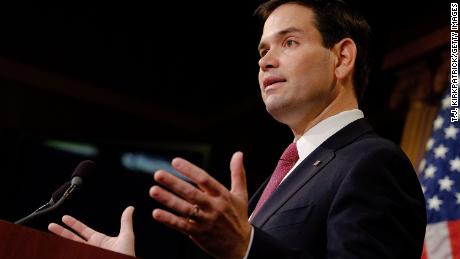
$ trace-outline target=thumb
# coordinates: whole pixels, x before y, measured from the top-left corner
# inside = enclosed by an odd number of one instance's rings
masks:
[[[120,232],[119,235],[126,234],[130,234],[134,235],[133,228],[133,217],[134,207],[132,206],[128,206],[123,212],[121,218]]]
[[[241,152],[235,152],[232,157],[230,164],[231,176],[231,192],[242,198],[244,198],[247,202],[248,196],[247,189],[246,176],[244,167],[243,162],[243,153]]]

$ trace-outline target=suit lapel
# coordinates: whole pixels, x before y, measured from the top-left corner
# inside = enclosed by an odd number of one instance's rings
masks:
[[[344,146],[352,142],[357,138],[367,132],[372,131],[372,129],[365,119],[360,119],[351,123],[339,131],[323,143],[297,166],[288,178],[286,178],[266,202],[251,222],[255,227],[260,227],[285,203],[303,186],[306,184],[325,167],[335,156],[335,151]],[[251,212],[254,208],[269,179],[268,178],[251,199],[249,208]],[[319,164],[316,162],[321,161]]]
[[[293,171],[289,177],[285,179],[265,203],[252,220],[252,225],[259,227],[263,225],[269,218],[277,210],[304,185],[308,183],[318,172],[329,163],[334,156],[334,152],[330,150],[325,150],[319,146],[316,151],[309,156]],[[322,162],[317,166],[313,165],[318,160]]]

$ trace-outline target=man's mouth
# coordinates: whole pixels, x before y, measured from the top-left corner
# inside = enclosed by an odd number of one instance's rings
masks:
[[[280,83],[288,81],[287,80],[281,77],[277,76],[269,76],[263,80],[263,88],[265,89],[275,84]]]

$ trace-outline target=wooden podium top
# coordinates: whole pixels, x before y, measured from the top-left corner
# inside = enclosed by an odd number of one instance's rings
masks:
[[[93,258],[102,259],[106,258],[117,259],[132,259],[133,257],[103,249],[62,238],[53,234],[40,231],[30,228],[13,224],[5,221],[0,220],[0,258],[16,259],[33,258],[61,259],[84,258]]]

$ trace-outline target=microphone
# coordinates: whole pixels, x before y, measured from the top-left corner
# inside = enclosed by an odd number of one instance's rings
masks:
[[[15,224],[24,224],[32,219],[51,211],[57,208],[76,190],[82,185],[84,179],[90,175],[95,169],[95,163],[90,160],[86,160],[79,163],[72,173],[70,183],[69,181],[60,186],[53,194],[49,202],[43,205],[33,212],[27,216],[16,221]]]
[[[70,186],[71,185],[69,181],[68,181],[65,183],[60,187],[53,193],[51,198],[49,202],[46,204],[50,205],[53,205],[62,197],[65,192]]]

